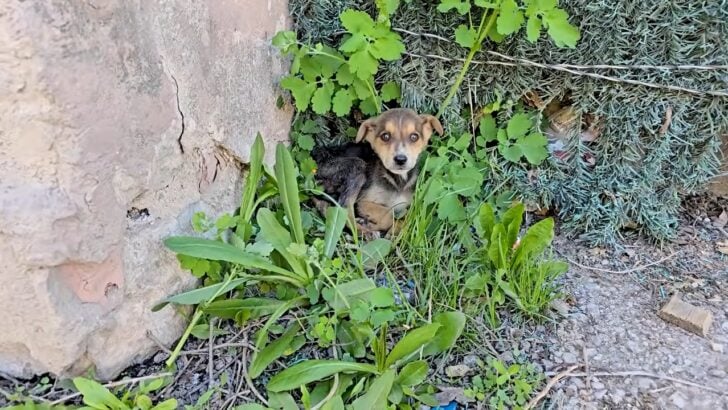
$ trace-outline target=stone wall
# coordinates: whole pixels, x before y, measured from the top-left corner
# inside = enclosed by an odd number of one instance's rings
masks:
[[[0,4],[0,275],[0,371],[22,377],[47,372],[64,377],[95,367],[100,378],[110,378],[133,362],[144,359],[157,348],[148,333],[169,346],[179,337],[186,320],[170,306],[155,314],[149,309],[158,301],[193,285],[190,275],[180,270],[174,256],[160,245],[163,237],[188,231],[191,214],[199,209],[215,214],[235,209],[241,189],[241,178],[253,139],[259,131],[266,141],[270,160],[274,143],[287,140],[291,109],[276,109],[276,82],[286,69],[270,42],[270,38],[287,24],[286,0],[87,0],[7,0]]]

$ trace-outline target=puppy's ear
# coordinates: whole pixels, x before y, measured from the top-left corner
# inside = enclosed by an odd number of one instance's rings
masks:
[[[377,119],[373,118],[365,121],[361,124],[356,136],[355,143],[359,143],[365,139],[369,140],[369,136],[374,133],[374,126]]]
[[[428,140],[434,130],[437,134],[441,136],[444,134],[444,130],[439,120],[435,116],[424,114],[419,116],[423,121],[423,132]]]

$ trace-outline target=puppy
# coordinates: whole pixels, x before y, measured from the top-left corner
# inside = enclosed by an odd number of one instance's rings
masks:
[[[340,205],[349,209],[350,217],[356,213],[359,230],[366,235],[393,229],[395,216],[400,217],[411,203],[419,171],[417,165],[419,157],[426,147],[433,132],[443,135],[443,128],[438,119],[431,115],[419,115],[412,110],[399,108],[386,111],[377,117],[366,120],[361,124],[354,143],[348,143],[341,146],[318,148],[311,153],[318,166],[316,177],[326,193],[337,199]],[[321,211],[322,201],[316,203]]]

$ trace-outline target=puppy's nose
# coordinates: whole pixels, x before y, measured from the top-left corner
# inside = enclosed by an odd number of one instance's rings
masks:
[[[405,155],[399,154],[394,157],[394,162],[398,165],[403,165],[407,162],[407,158]]]

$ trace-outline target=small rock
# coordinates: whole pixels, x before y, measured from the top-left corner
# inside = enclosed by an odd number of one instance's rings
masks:
[[[510,363],[514,360],[512,352],[508,351],[506,351],[499,355],[500,360],[504,362],[505,363]]]
[[[598,381],[592,381],[591,384],[592,389],[597,390],[603,390],[605,389],[605,385],[602,383]]]
[[[448,377],[455,378],[461,378],[466,376],[471,373],[472,369],[466,365],[463,364],[459,365],[448,366],[445,370],[445,372]]]
[[[576,396],[578,392],[578,391],[577,387],[573,385],[570,385],[566,387],[565,392],[567,396],[572,397]]]
[[[568,352],[563,355],[563,359],[564,363],[570,364],[574,364],[578,361],[577,357],[574,353]]]
[[[569,315],[570,305],[564,301],[560,299],[556,299],[550,302],[550,308],[556,312],[559,315],[563,317],[567,317]]]
[[[462,364],[469,367],[474,368],[479,367],[480,358],[476,355],[466,355],[463,359],[463,360]]]
[[[601,261],[601,265],[606,266],[610,264],[609,260],[605,259],[604,259],[602,260]]]
[[[594,390],[593,392],[593,396],[595,400],[599,401],[603,400],[607,393],[607,391],[606,389],[603,389],[599,390]]]
[[[162,352],[158,352],[153,358],[153,362],[156,363],[161,363],[165,361],[167,359],[168,355],[166,352],[160,351]]]
[[[688,400],[687,399],[680,391],[676,391],[671,395],[669,399],[672,404],[677,408],[681,409],[686,408],[688,404]]]
[[[624,399],[625,395],[625,391],[621,389],[617,389],[610,393],[610,397],[614,404],[619,405]]]
[[[716,352],[721,353],[725,352],[724,351],[724,347],[723,344],[712,342],[711,343],[711,349]]]
[[[726,378],[728,376],[727,372],[720,369],[716,368],[708,370],[708,373],[710,376],[722,379]]]
[[[446,405],[453,401],[456,401],[461,404],[466,404],[474,400],[466,397],[464,393],[464,389],[459,387],[439,386],[438,388],[440,391],[435,396],[438,401],[440,405]]]
[[[543,367],[546,371],[550,370],[554,368],[554,364],[552,361],[548,360],[542,360],[541,363]]]
[[[579,389],[584,389],[586,386],[584,381],[580,378],[572,378],[574,379],[570,383]]]
[[[640,390],[646,391],[647,390],[651,390],[656,388],[656,384],[654,380],[650,378],[642,377],[641,378],[637,378],[637,386],[638,386]]]

